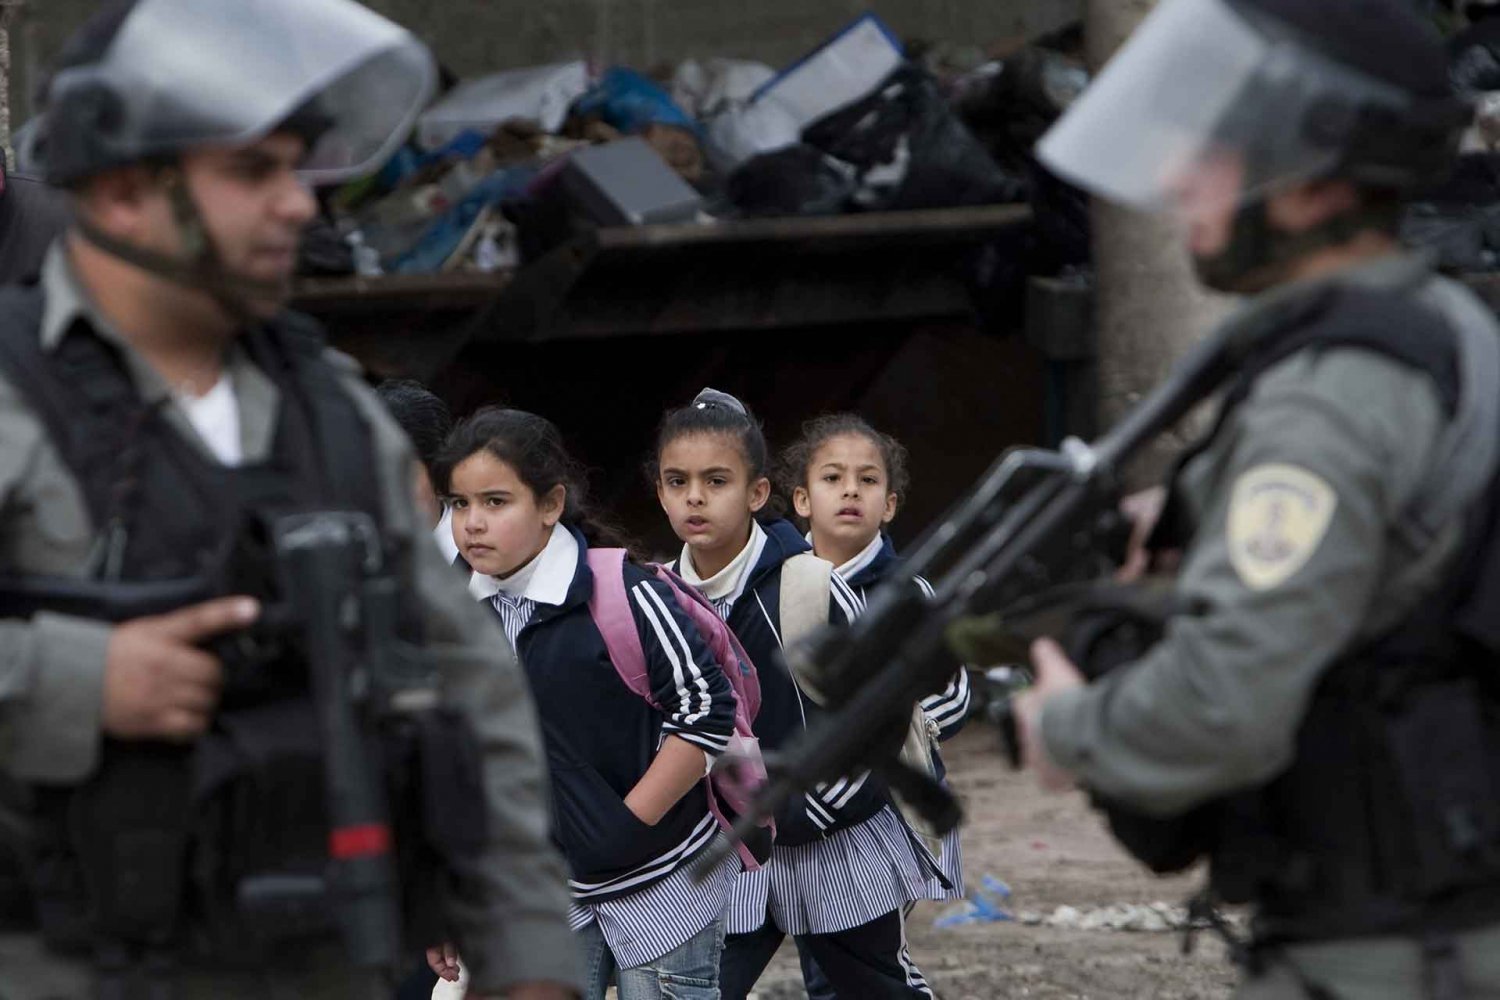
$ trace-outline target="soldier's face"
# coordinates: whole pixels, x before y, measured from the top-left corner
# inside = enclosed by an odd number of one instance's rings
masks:
[[[471,567],[480,573],[503,578],[522,568],[542,551],[562,514],[566,497],[565,487],[559,486],[539,498],[510,465],[483,449],[458,464],[451,473],[447,503],[451,507],[453,540]]]
[[[1245,174],[1242,159],[1236,154],[1221,152],[1205,156],[1190,169],[1184,172],[1174,189],[1177,212],[1182,222],[1189,251],[1200,259],[1212,258],[1224,252],[1232,242]]]
[[[229,273],[264,283],[285,284],[293,275],[301,232],[318,210],[312,194],[295,172],[306,150],[303,140],[288,134],[274,134],[251,146],[233,149],[210,149],[193,152],[183,158],[183,176],[205,226],[216,247],[222,265]],[[273,312],[282,302],[265,303]]]

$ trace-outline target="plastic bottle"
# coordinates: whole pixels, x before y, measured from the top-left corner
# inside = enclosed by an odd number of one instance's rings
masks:
[[[362,277],[380,276],[384,273],[379,252],[365,243],[362,232],[355,230],[349,234],[346,238],[352,252],[355,273]]]
[[[474,249],[474,266],[480,273],[491,273],[519,266],[519,258],[514,228],[502,219],[493,218],[483,225],[480,238]]]
[[[475,266],[478,271],[484,273],[491,273],[499,269],[501,264],[501,252],[493,230],[487,227],[477,245],[474,256]]]

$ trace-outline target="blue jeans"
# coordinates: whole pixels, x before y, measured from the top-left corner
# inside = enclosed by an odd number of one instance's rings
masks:
[[[720,1000],[719,970],[725,935],[725,914],[673,951],[652,962],[629,968],[620,969],[596,921],[579,932],[584,950],[587,972],[586,1000],[602,1000],[612,977],[617,975],[619,1000]]]

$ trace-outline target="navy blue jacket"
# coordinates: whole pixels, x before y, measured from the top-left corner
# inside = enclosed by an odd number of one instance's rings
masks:
[[[562,606],[540,604],[517,638],[517,651],[536,703],[550,769],[555,837],[571,869],[570,887],[580,900],[597,901],[628,895],[666,876],[703,850],[718,832],[701,784],[692,790],[653,828],[641,823],[622,801],[650,767],[663,738],[674,734],[718,756],[733,732],[734,692],[689,618],[679,609],[669,589],[636,565],[626,562],[623,575],[645,653],[654,696],[665,714],[631,692],[620,679],[586,605],[593,591],[593,574],[586,562],[587,545],[575,530],[580,555],[573,580]]]
[[[941,742],[950,739],[962,729],[970,710],[971,692],[967,668],[961,668],[944,691],[922,699],[923,710],[938,727],[938,737]],[[845,580],[864,602],[868,600],[869,595],[898,568],[900,561],[889,535],[882,535],[882,546],[872,561]],[[932,587],[924,578],[915,577],[916,583],[930,599],[933,594]],[[942,778],[946,770],[940,754],[933,754],[938,777]]]
[[[759,560],[749,572],[744,591],[731,608],[727,621],[757,669],[763,701],[753,727],[764,751],[772,753],[802,733],[806,726],[825,712],[800,691],[781,652],[780,601],[782,563],[811,547],[789,522],[782,520],[763,525],[768,538]],[[810,842],[868,819],[889,802],[887,790],[879,779],[868,774],[853,780],[845,779],[807,793],[802,800],[792,800],[776,813],[777,843],[792,845]],[[863,606],[847,585],[834,573],[828,621],[848,624]]]

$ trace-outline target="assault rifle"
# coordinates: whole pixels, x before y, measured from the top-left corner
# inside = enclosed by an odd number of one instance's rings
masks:
[[[326,813],[329,826],[328,890],[351,963],[389,977],[401,964],[401,902],[379,735],[381,714],[398,707],[393,701],[425,690],[417,659],[397,657],[398,583],[385,569],[382,542],[372,518],[362,514],[322,512],[281,518],[273,524],[272,537],[281,596],[301,637],[323,749]],[[436,684],[427,683],[432,705],[436,705]]]
[[[376,524],[363,513],[317,512],[264,520],[252,555],[230,558],[235,567],[210,577],[166,581],[120,582],[40,578],[0,579],[0,615],[22,618],[47,610],[117,623],[166,612],[226,594],[247,593],[263,598],[263,616],[253,629],[212,644],[226,669],[225,700],[255,701],[290,691],[310,691],[322,759],[329,860],[321,877],[283,875],[247,876],[233,889],[240,920],[278,925],[335,926],[340,930],[352,967],[385,980],[404,967],[402,887],[397,877],[382,737],[393,717],[414,717],[437,706],[437,681],[419,654],[398,639],[398,582],[389,570]]]
[[[960,663],[951,641],[964,624],[984,615],[1005,615],[1059,585],[1106,575],[1111,561],[1102,551],[1123,529],[1118,509],[1120,470],[1137,451],[1221,387],[1263,337],[1284,325],[1286,315],[1273,308],[1222,328],[1183,357],[1167,380],[1093,445],[1070,438],[1058,451],[1022,449],[1001,456],[975,487],[920,539],[900,572],[874,592],[864,614],[849,628],[830,626],[786,653],[798,675],[811,677],[833,710],[824,721],[766,760],[770,779],[736,828],[744,833],[788,800],[815,785],[869,769],[877,773],[937,831],[951,830],[962,816],[954,799],[931,779],[899,764],[897,756],[913,703],[944,687]],[[911,581],[920,574],[931,582],[934,596],[926,598]]]

